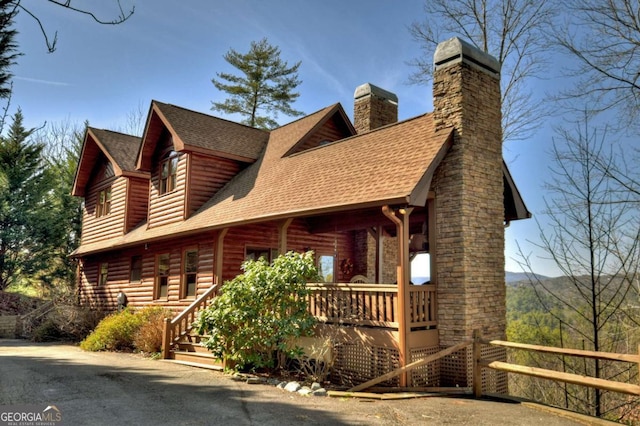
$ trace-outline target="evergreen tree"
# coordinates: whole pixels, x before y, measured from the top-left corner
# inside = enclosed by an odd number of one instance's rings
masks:
[[[242,54],[231,48],[224,56],[225,60],[245,75],[239,76],[227,73],[216,73],[218,79],[212,79],[214,86],[219,90],[227,93],[231,96],[223,102],[213,102],[213,110],[231,114],[237,113],[246,118],[241,122],[253,127],[264,128],[274,128],[279,125],[275,120],[280,112],[289,116],[299,116],[304,113],[294,109],[290,106],[300,95],[293,90],[301,83],[297,73],[301,61],[289,67],[287,62],[280,59],[280,48],[271,45],[265,38],[258,42],[251,42],[251,47],[248,53]],[[266,115],[259,115],[259,110],[263,110]]]
[[[12,123],[6,136],[0,137],[0,173],[5,177],[5,183],[0,188],[0,291],[4,289],[18,279],[30,276],[36,271],[42,269],[47,257],[43,255],[50,246],[53,219],[51,205],[51,194],[52,180],[47,169],[43,166],[42,155],[44,145],[28,142],[33,130],[24,129],[22,112],[18,110],[13,117]]]
[[[47,251],[41,255],[48,262],[36,273],[41,285],[51,288],[55,287],[62,291],[72,289],[76,278],[76,264],[68,255],[78,247],[80,241],[82,218],[82,202],[80,198],[72,195],[72,189],[75,177],[75,173],[81,151],[84,136],[83,128],[67,123],[57,124],[52,123],[33,137],[47,147],[44,154],[52,181],[52,187],[49,193],[50,197],[50,216],[51,220],[47,220],[50,231]]]
[[[10,66],[14,64],[16,58],[20,55],[16,51],[17,45],[14,40],[17,32],[13,27],[13,21],[17,11],[17,6],[14,1],[0,0],[0,98],[8,98],[11,92],[11,83],[12,75],[9,71]]]

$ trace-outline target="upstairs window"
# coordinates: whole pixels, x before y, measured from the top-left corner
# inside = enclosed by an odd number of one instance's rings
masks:
[[[161,195],[170,192],[174,190],[176,186],[178,162],[178,154],[174,151],[170,151],[165,159],[161,162],[160,166],[160,170],[159,193]]]
[[[107,215],[110,213],[111,197],[111,186],[100,191],[98,194],[96,205],[96,217],[102,217]]]

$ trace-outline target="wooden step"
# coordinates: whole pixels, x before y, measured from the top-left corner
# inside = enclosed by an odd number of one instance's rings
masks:
[[[189,352],[206,353],[210,353],[208,349],[198,343],[184,342],[178,342],[177,344],[178,348],[180,351]]]
[[[172,350],[171,353],[172,359],[168,360],[173,362],[196,367],[220,370],[224,369],[224,362],[210,353],[194,352],[189,352],[178,350]]]
[[[185,331],[180,335],[181,341],[188,342],[196,344],[208,339],[210,336],[206,335],[202,335],[196,334],[190,331]]]

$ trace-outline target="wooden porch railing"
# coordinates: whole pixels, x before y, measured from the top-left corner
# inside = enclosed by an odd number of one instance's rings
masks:
[[[172,319],[165,319],[163,330],[162,353],[163,359],[169,359],[171,355],[170,352],[173,345],[179,341],[179,339],[190,332],[196,319],[196,313],[200,310],[206,308],[216,295],[217,284],[211,287],[176,317]]]
[[[399,315],[398,308],[398,292],[396,284],[375,284],[341,283],[335,284],[316,283],[306,285],[311,293],[308,297],[308,304],[310,313],[320,320],[327,323],[392,328],[398,328]],[[410,314],[409,319],[411,328],[431,327],[436,325],[435,285],[410,286]]]
[[[328,323],[338,323],[348,325],[361,325],[394,328],[398,328],[397,307],[397,285],[346,283],[330,284],[320,283],[306,285],[311,293],[308,298],[309,312],[321,321]]]
[[[410,312],[410,317],[409,324],[410,328],[432,328],[437,325],[436,296],[436,289],[435,285],[427,285],[413,286],[413,285],[409,287],[410,300],[409,306]]]

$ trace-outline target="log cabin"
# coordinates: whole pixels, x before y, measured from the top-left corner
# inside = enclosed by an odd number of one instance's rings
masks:
[[[185,339],[196,314],[214,298],[220,285],[240,273],[243,260],[264,257],[268,260],[286,251],[314,251],[324,282],[310,284],[309,309],[319,320],[317,336],[333,333],[335,377],[359,384],[468,339],[476,328],[488,339],[506,338],[504,227],[512,221],[531,217],[502,157],[500,65],[495,59],[456,37],[440,44],[434,54],[433,111],[398,123],[398,99],[394,94],[368,83],[355,89],[353,125],[340,104],[332,105],[269,132],[152,100],[142,138],[89,127],[86,132],[72,193],[84,199],[82,240],[74,255],[79,264],[78,287],[81,304],[115,310],[118,294],[125,295],[129,306],[163,305],[177,313],[165,330],[164,357],[188,361],[194,350]],[[399,376],[385,384],[407,386],[469,386],[471,353],[464,351]],[[427,252],[431,279],[419,286],[411,283],[411,259]],[[485,380],[485,391],[505,391],[507,378],[498,374]],[[504,360],[501,349],[482,356]]]

